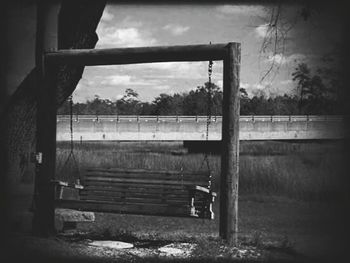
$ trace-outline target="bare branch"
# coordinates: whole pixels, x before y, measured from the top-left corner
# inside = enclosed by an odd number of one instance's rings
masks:
[[[271,83],[277,75],[279,71],[281,64],[283,61],[283,56],[285,52],[286,39],[287,39],[289,31],[294,27],[300,17],[300,14],[295,14],[293,18],[288,17],[285,13],[285,6],[282,5],[282,1],[279,1],[277,5],[271,6],[268,10],[268,23],[266,23],[266,33],[262,42],[260,50],[259,61],[259,66],[263,56],[266,61],[266,55],[271,63],[260,78],[260,84],[268,78],[269,78]],[[282,59],[282,61],[277,61],[277,59]]]

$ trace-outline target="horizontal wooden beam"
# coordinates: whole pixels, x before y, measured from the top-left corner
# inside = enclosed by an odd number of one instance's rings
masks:
[[[117,168],[113,167],[109,168],[89,167],[84,169],[84,173],[85,175],[89,175],[89,173],[94,173],[98,172],[107,173],[113,173],[113,176],[117,176],[121,175],[130,174],[138,174],[140,178],[144,178],[148,176],[160,175],[164,178],[166,176],[178,176],[187,175],[205,177],[207,178],[209,175],[209,171],[197,170],[183,170],[185,171],[177,170],[160,170],[140,169],[132,168],[134,169]]]
[[[125,48],[101,49],[88,49],[60,50],[46,53],[46,62],[51,63],[70,64],[90,66],[99,65],[114,65],[129,64],[144,63],[165,62],[190,61],[223,60],[227,52],[226,48],[227,44],[214,44],[210,45],[196,45],[174,46],[163,46],[147,47]]]
[[[84,211],[101,212],[122,213],[129,214],[165,216],[190,217],[190,207],[181,205],[181,206],[172,205],[150,204],[139,203],[127,204],[120,204],[113,202],[90,201],[80,200],[56,200],[56,206],[60,208],[80,209]]]

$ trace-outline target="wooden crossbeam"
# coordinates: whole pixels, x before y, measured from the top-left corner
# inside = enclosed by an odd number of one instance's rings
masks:
[[[124,48],[102,49],[59,50],[52,52],[48,52],[45,54],[47,63],[71,64],[91,66],[98,65],[119,65],[124,64],[147,63],[161,62],[194,61],[223,60],[227,52],[226,48],[227,44],[214,44],[210,45],[195,45],[173,46],[138,47],[134,48]]]

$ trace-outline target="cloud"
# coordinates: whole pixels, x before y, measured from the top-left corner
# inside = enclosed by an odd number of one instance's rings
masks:
[[[266,91],[270,85],[271,84],[265,83],[256,83],[252,84],[244,82],[241,82],[239,87],[245,89],[248,95],[248,97],[258,96],[262,95],[266,95],[267,93],[267,91]]]
[[[151,87],[156,90],[169,90],[170,88],[170,86],[168,85],[160,85],[156,86]]]
[[[198,80],[205,81],[208,77],[208,62],[204,61],[198,62],[168,62],[146,63],[139,64],[119,65],[88,67],[86,69],[87,73],[93,73],[96,77],[96,75],[103,77],[107,75],[128,75],[142,78],[146,80],[159,79],[179,79]],[[212,78],[214,82],[223,78],[223,64],[214,62]]]
[[[265,37],[268,31],[268,24],[262,24],[255,28],[255,32],[258,37],[263,38]]]
[[[131,76],[127,75],[115,75],[111,76],[107,76],[106,79],[101,82],[101,84],[114,85],[127,85],[131,83]]]
[[[223,86],[223,80],[218,80],[217,82],[217,86],[221,88],[222,90]]]
[[[254,84],[251,86],[255,89],[261,90],[267,87],[265,86],[268,84],[255,83],[257,84]]]
[[[97,31],[100,39],[98,43],[99,46],[127,47],[148,46],[154,45],[158,42],[153,38],[148,35],[145,32],[141,33],[138,28],[133,27],[125,28],[118,28],[108,27],[101,25]]]
[[[249,97],[252,97],[253,95],[252,91],[255,89],[257,89],[257,85],[254,84],[254,85],[244,82],[240,82],[240,88],[241,88],[245,89]],[[218,80],[217,83],[217,85],[221,88],[223,88],[223,82],[222,80]],[[259,88],[261,88],[260,85]]]
[[[106,7],[101,18],[101,21],[111,21],[114,17],[114,15],[110,12],[108,7]]]
[[[188,26],[184,26],[172,24],[168,24],[164,26],[163,29],[168,31],[172,33],[172,34],[177,36],[180,35],[181,35],[190,29],[190,27]]]
[[[141,77],[135,77],[128,75],[111,75],[113,76],[108,76],[104,78],[105,79],[100,82],[102,85],[111,86],[146,86],[154,89],[159,90],[169,89],[170,87],[167,85],[162,84],[162,80],[158,79],[148,79]]]
[[[146,79],[142,77],[136,77],[129,75],[115,75],[107,77],[101,82],[103,89],[109,89],[112,87],[122,89],[131,88],[135,90],[139,90],[143,92],[147,89],[147,93],[155,93],[150,90],[158,91],[156,93],[168,91],[171,89],[171,86],[166,84],[167,80],[155,79]],[[120,99],[123,95],[118,95],[116,99]]]
[[[148,86],[152,85],[157,84],[157,80],[149,81],[151,80],[145,80],[141,78],[131,77],[133,76],[127,75],[114,75],[110,76],[107,76],[102,82],[101,80],[101,84],[111,86],[127,86],[131,85],[138,86]]]
[[[216,8],[220,13],[233,15],[244,14],[255,14],[253,15],[262,14],[264,11],[264,7],[262,6],[254,5],[222,5]]]
[[[269,55],[267,59],[267,61],[272,63],[272,62],[282,65],[280,64],[285,64],[286,62],[286,58],[281,54],[277,54],[273,55]]]
[[[242,82],[240,82],[240,88],[246,89],[249,88],[250,84]]]
[[[132,68],[133,70],[137,70],[141,75],[142,73],[149,78],[166,79],[164,78],[173,79],[183,78],[190,79],[196,79],[207,78],[207,62],[165,62],[163,63],[136,64]],[[214,71],[213,77],[217,77],[215,73]]]
[[[268,82],[260,83],[253,83],[253,84],[241,82],[240,87],[245,89],[247,91],[248,97],[259,96],[272,97],[281,95],[282,96],[285,94],[289,94],[293,92],[292,88],[291,90],[289,84],[293,83],[292,82],[291,80],[286,80],[282,81],[277,84],[273,84]]]
[[[144,24],[140,21],[132,20],[134,19],[130,16],[126,16],[119,24],[120,27],[140,27]]]
[[[80,90],[91,87],[91,86],[95,85],[95,82],[93,80],[87,79],[83,77],[84,78],[81,78],[77,85],[76,89],[74,90]]]
[[[114,85],[121,85],[133,82],[134,85],[136,81],[141,80],[148,83],[156,81],[175,81],[180,79],[183,80],[187,80],[191,81],[198,80],[202,83],[207,80],[208,76],[207,73],[208,62],[202,61],[204,62],[166,62],[123,65],[99,66],[91,67],[87,67],[84,74],[94,75],[94,79],[97,79],[97,84],[106,84],[110,83]],[[214,63],[212,79],[216,84],[216,81],[222,79],[222,63]],[[144,83],[140,83],[141,85],[145,85]]]
[[[281,83],[279,84],[284,85],[288,85],[293,83],[293,81],[291,80],[284,80],[279,82]]]
[[[284,56],[284,55],[280,53],[272,55],[271,53],[267,58],[266,61],[267,62],[273,63],[272,62],[276,63],[280,65],[288,64],[303,61],[306,59],[306,56],[303,54],[298,53],[292,54],[288,56]]]

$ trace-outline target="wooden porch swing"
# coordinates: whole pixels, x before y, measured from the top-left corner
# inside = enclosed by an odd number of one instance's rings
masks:
[[[56,153],[56,118],[57,110],[55,101],[57,70],[59,65],[93,66],[102,65],[116,65],[141,63],[193,61],[210,61],[219,60],[223,61],[223,74],[222,139],[220,191],[220,237],[232,244],[237,243],[238,224],[238,177],[239,155],[239,83],[240,61],[240,44],[231,42],[226,44],[150,47],[106,49],[71,50],[60,50],[43,53],[43,59],[38,61],[40,76],[38,99],[36,166],[36,184],[34,226],[37,232],[46,234],[55,233],[54,218],[54,207],[66,207],[84,210],[158,215],[181,216],[213,219],[211,207],[216,194],[211,191],[211,172],[167,171],[154,171],[133,169],[123,170],[115,168],[104,169],[96,168],[85,169],[81,174],[81,184],[74,184],[73,188],[80,190],[80,200],[65,200],[59,197],[62,187],[70,187],[67,183],[54,181]]]
[[[183,171],[182,167],[180,171],[138,169],[104,168],[98,168],[92,167],[84,169],[82,174],[80,174],[80,169],[74,154],[73,129],[73,106],[72,95],[68,99],[70,107],[70,152],[62,168],[72,159],[79,175],[79,179],[77,183],[73,184],[57,180],[52,181],[54,186],[56,207],[77,209],[86,211],[101,212],[124,213],[144,215],[187,217],[207,219],[214,219],[213,205],[216,195],[211,189],[211,184],[212,174],[207,152],[205,155],[201,167],[202,167],[205,160],[207,165],[207,171]],[[213,61],[209,61],[208,70],[207,114],[206,133],[206,141],[208,141],[209,131],[209,126],[211,122],[211,109],[212,105],[211,78]],[[79,191],[78,199],[66,199],[63,194],[66,188],[73,188]]]

